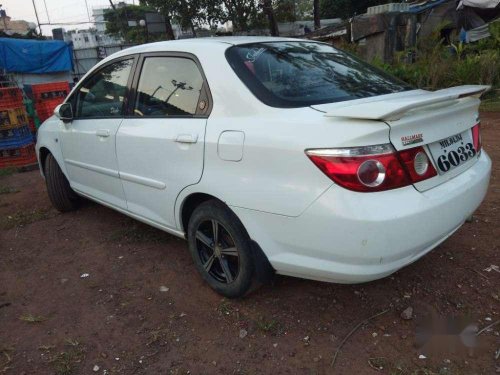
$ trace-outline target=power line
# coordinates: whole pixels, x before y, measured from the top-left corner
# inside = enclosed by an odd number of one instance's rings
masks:
[[[86,8],[89,21],[91,21],[90,14],[88,6],[87,0],[85,0],[85,4]],[[49,21],[50,23],[50,20]]]
[[[90,24],[103,24],[108,22],[106,21],[80,21],[78,22],[58,22],[44,23],[40,23],[39,25],[43,26],[47,26],[54,25],[52,26],[63,25],[71,25]]]
[[[41,36],[42,34],[42,28],[41,30],[39,19],[37,10],[35,5],[35,1],[33,0],[32,0],[33,6],[35,13],[35,14],[37,21],[40,34]]]
[[[46,0],[43,0],[44,4],[47,17],[49,24],[50,22],[50,18],[49,13],[47,7]]]

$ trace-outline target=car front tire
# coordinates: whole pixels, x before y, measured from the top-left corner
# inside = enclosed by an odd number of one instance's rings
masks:
[[[244,296],[254,284],[255,274],[255,261],[252,241],[242,224],[234,213],[222,202],[215,200],[211,200],[203,203],[195,209],[189,221],[187,233],[189,248],[195,264],[203,279],[218,293],[229,298],[235,298]]]
[[[67,179],[52,154],[49,154],[45,161],[45,167],[44,169],[47,189],[49,198],[53,206],[60,212],[66,212],[74,210],[78,208],[80,198],[72,189]]]

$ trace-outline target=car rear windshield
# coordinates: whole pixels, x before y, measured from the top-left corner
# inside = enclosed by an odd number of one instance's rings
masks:
[[[269,42],[239,45],[229,48],[226,53],[227,60],[239,77],[258,99],[266,104],[275,107],[297,107],[344,101],[404,91],[412,89],[409,85],[358,59],[349,54],[336,49],[326,44],[310,42]]]

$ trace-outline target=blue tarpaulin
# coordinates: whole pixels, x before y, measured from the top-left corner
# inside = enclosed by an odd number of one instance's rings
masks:
[[[4,68],[7,72],[18,73],[31,73],[38,74],[69,71],[72,70],[72,50],[71,46],[63,41],[44,41],[23,39],[7,38],[0,38],[0,68]]]
[[[450,0],[430,0],[432,1],[427,1],[416,4],[410,6],[409,12],[412,13],[420,13],[428,9],[430,9],[442,4]]]

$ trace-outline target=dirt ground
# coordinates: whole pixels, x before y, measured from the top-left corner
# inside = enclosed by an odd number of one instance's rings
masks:
[[[460,318],[473,324],[480,330],[500,320],[500,272],[487,267],[500,264],[498,253],[500,244],[500,113],[483,113],[483,145],[495,162],[488,197],[475,214],[474,219],[436,249],[419,261],[382,280],[360,285],[338,285],[281,277],[242,300],[226,300],[211,291],[196,272],[184,241],[148,227],[102,206],[88,202],[77,212],[61,214],[51,208],[43,181],[37,171],[0,177],[0,374],[233,374],[491,374],[500,372],[500,324],[480,332],[476,349],[466,350],[454,339],[440,335],[422,348],[416,335],[424,317],[431,316],[447,319]],[[380,312],[384,313],[362,325],[348,337],[332,365],[332,359],[344,339],[358,324]],[[413,308],[411,319],[404,320],[400,314],[409,307]],[[474,331],[465,341],[475,337]]]

